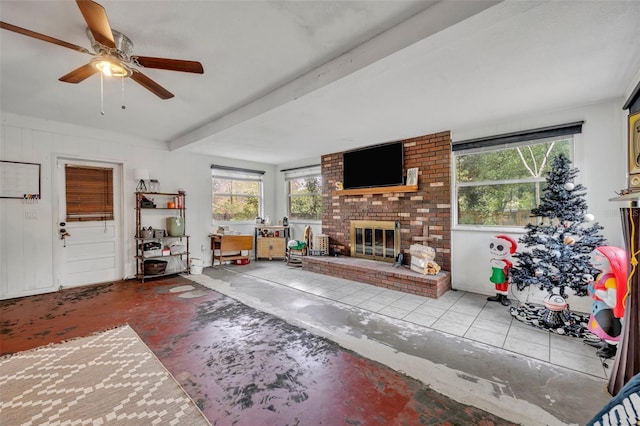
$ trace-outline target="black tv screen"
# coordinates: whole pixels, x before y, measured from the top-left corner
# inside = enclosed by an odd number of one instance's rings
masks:
[[[347,189],[399,185],[403,185],[404,160],[402,142],[395,142],[391,143],[345,152],[343,154],[343,187]]]

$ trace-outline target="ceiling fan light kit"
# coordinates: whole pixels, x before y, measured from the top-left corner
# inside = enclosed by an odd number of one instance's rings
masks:
[[[95,67],[105,76],[112,77],[120,77],[124,78],[128,77],[132,74],[132,70],[124,63],[131,61],[130,56],[133,50],[133,44],[131,40],[123,34],[111,28],[115,48],[110,48],[102,44],[95,39],[93,34],[91,28],[87,28],[87,35],[91,43],[92,48],[96,52],[97,56],[91,59],[90,63]]]
[[[91,60],[91,64],[101,72],[104,76],[113,77],[123,77],[121,78],[129,77],[132,73],[131,69],[130,69],[122,63],[112,58],[104,57],[96,57]]]
[[[133,56],[133,42],[123,34],[111,28],[104,8],[99,4],[91,0],[75,0],[87,24],[87,35],[91,43],[94,53],[82,47],[39,33],[0,21],[0,28],[4,29],[94,56],[89,63],[78,68],[59,78],[60,81],[76,84],[81,82],[95,73],[99,73],[103,76],[125,78],[129,77],[136,82],[162,99],[172,99],[173,94],[134,67],[149,68],[202,74],[204,70],[201,64],[196,61],[140,56]]]

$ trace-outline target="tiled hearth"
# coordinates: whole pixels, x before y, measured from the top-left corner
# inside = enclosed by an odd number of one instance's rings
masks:
[[[396,267],[389,263],[385,262],[341,256],[336,257],[330,256],[304,256],[302,260],[302,269],[308,271],[366,283],[376,286],[432,298],[438,298],[451,289],[450,272],[442,271],[436,275],[424,275],[413,271],[404,266]]]

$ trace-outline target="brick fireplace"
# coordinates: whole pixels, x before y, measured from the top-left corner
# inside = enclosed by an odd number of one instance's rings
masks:
[[[342,163],[342,152],[322,156],[323,200],[323,210],[322,233],[328,235],[331,252],[343,257],[351,257],[351,221],[378,221],[399,222],[400,251],[404,254],[404,263],[408,266],[410,259],[408,251],[411,244],[421,243],[433,247],[436,251],[436,261],[448,278],[451,267],[450,243],[451,207],[450,181],[451,177],[451,143],[450,132],[446,131],[404,140],[404,169],[415,168],[419,169],[417,190],[398,188],[398,192],[378,191],[373,189],[359,193],[351,191],[340,191],[336,189],[336,182],[341,182],[343,174]],[[439,282],[440,290],[413,290],[408,292],[429,295],[436,297],[451,286],[448,279],[446,283]],[[366,261],[372,262],[372,267],[383,262]],[[414,273],[402,267],[403,272]],[[346,265],[348,269],[348,259],[343,259]],[[382,282],[376,285],[387,286]]]

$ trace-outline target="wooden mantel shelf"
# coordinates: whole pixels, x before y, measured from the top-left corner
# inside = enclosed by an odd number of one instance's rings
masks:
[[[335,190],[334,195],[342,196],[347,195],[356,195],[379,194],[389,193],[410,192],[418,192],[418,185],[400,185],[398,186],[388,186],[382,187],[362,188],[353,189]]]

